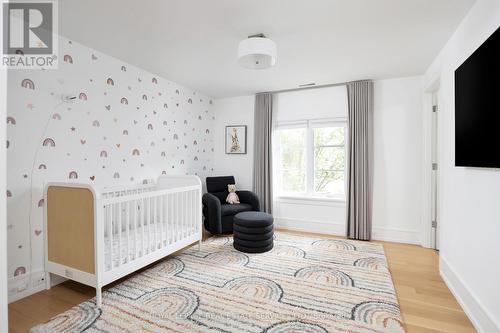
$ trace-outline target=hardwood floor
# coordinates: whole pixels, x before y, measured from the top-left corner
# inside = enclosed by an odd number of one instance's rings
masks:
[[[476,332],[471,323],[439,275],[438,266],[438,256],[435,251],[412,245],[384,242],[378,242],[384,246],[393,279],[406,328],[408,333],[427,333],[448,332],[453,333]],[[26,332],[35,325],[47,321],[52,317],[96,295],[93,289],[71,281],[67,281],[49,290],[43,291],[13,303],[9,305],[9,332],[14,333]]]

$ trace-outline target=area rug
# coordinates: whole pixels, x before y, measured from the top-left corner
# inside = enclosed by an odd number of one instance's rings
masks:
[[[45,323],[32,328],[32,332],[218,332],[322,332],[404,332],[396,295],[382,246],[378,244],[328,238],[312,238],[278,232],[275,236],[275,246],[270,252],[262,254],[244,254],[233,249],[231,237],[212,237],[203,243],[200,251],[195,247],[186,250],[180,255],[169,257],[152,267],[103,292],[103,310],[97,309],[93,299],[79,305]]]

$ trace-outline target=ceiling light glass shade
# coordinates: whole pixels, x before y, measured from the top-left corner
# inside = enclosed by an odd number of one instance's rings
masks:
[[[241,66],[251,69],[263,69],[271,67],[275,65],[277,60],[277,51],[276,44],[270,39],[262,37],[251,37],[240,42],[238,50],[238,61]]]

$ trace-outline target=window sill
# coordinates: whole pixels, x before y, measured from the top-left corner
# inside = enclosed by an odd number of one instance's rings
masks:
[[[301,204],[320,205],[325,205],[329,206],[333,205],[338,206],[345,206],[346,200],[342,198],[315,197],[313,196],[302,196],[284,195],[274,197],[274,202],[283,203]]]

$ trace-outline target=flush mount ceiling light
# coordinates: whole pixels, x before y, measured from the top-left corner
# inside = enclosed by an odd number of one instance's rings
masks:
[[[240,41],[238,49],[238,62],[243,67],[251,69],[265,69],[273,66],[276,64],[277,56],[277,51],[275,42],[261,34],[249,36],[247,39]]]

